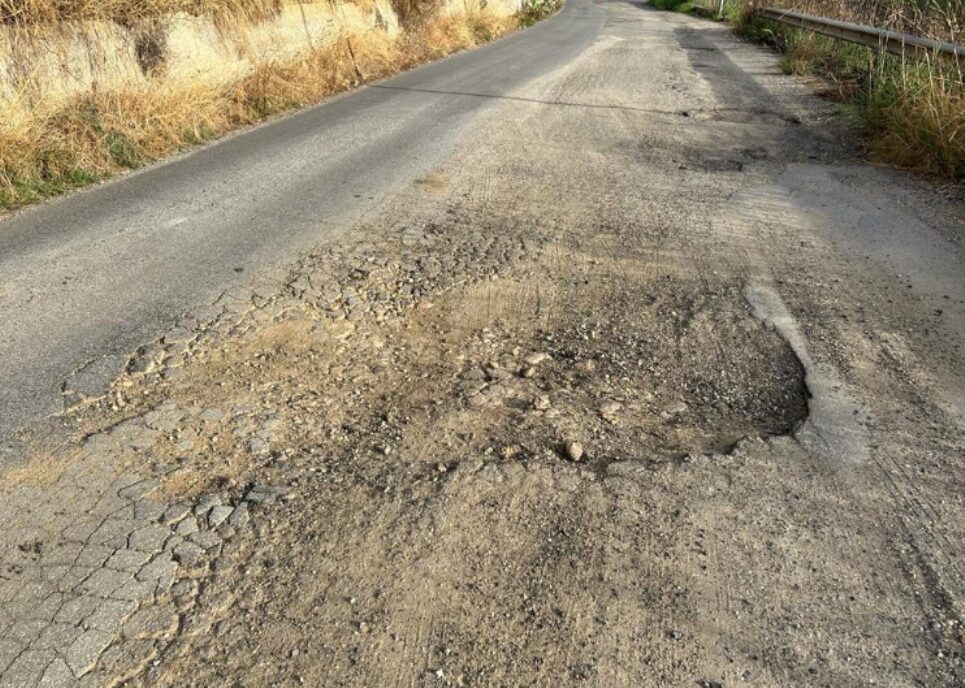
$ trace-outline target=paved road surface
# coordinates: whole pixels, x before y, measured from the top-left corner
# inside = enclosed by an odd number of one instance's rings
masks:
[[[838,108],[780,70],[776,55],[738,40],[721,24],[628,3],[571,0],[560,16],[509,39],[368,88],[137,176],[0,221],[0,414],[6,432],[59,409],[60,384],[91,390],[111,380],[137,347],[150,345],[134,371],[113,381],[119,409],[104,403],[70,413],[61,445],[11,451],[0,481],[0,688],[32,686],[587,686],[965,686],[965,417],[965,230],[961,200],[948,185],[865,163]]]
[[[575,2],[552,21],[470,53],[458,55],[351,94],[129,178],[22,213],[0,223],[0,307],[4,316],[0,329],[0,438],[7,437],[38,415],[61,411],[61,386],[72,373],[87,365],[92,369],[81,385],[92,392],[114,377],[136,346],[159,335],[189,308],[214,300],[222,291],[247,282],[247,275],[285,260],[337,232],[390,196],[395,188],[440,161],[495,98],[568,63],[595,38],[605,17],[602,7]]]

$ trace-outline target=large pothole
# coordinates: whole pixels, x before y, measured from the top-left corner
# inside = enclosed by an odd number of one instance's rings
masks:
[[[504,461],[573,460],[570,443],[582,446],[580,460],[597,464],[628,460],[663,461],[691,454],[726,451],[742,438],[786,434],[808,414],[802,364],[779,333],[753,316],[737,281],[702,279],[644,257],[612,250],[611,237],[600,234],[581,244],[546,244],[537,233],[524,237],[504,229],[487,232],[453,214],[449,225],[402,229],[380,243],[316,255],[295,273],[284,296],[225,308],[228,323],[190,341],[146,348],[115,388],[113,416],[164,404],[161,422],[154,421],[154,437],[137,449],[155,461],[180,464],[175,491],[248,482],[256,473],[266,480],[286,480],[319,455],[354,462],[362,473],[377,474],[397,464],[446,465],[471,457]]]
[[[476,473],[483,488],[507,471],[520,480],[531,471],[576,490],[612,462],[670,463],[686,455],[724,452],[742,439],[787,433],[801,422],[809,408],[801,363],[780,334],[752,314],[739,284],[642,251],[630,232],[593,230],[569,239],[510,221],[488,221],[477,214],[448,211],[439,222],[367,229],[377,240],[323,250],[302,262],[284,284],[226,297],[159,342],[140,348],[109,394],[75,409],[75,422],[86,431],[88,453],[116,452],[106,459],[159,477],[161,503],[220,504],[233,510],[255,484],[304,500],[304,509],[287,508],[298,528],[255,517],[256,547],[266,562],[318,538],[330,528],[346,537],[379,538],[365,521],[369,508],[416,509],[385,528],[389,543],[405,540],[398,528],[424,529],[419,509],[444,495],[451,476]],[[216,597],[223,588],[203,582],[247,564],[228,558],[179,571],[175,589],[208,590]],[[191,647],[164,639],[146,642],[132,666],[142,667],[144,658]],[[162,598],[158,605],[177,604],[183,619],[217,616],[203,604]],[[252,542],[241,537],[233,547],[242,552]],[[121,664],[101,667],[106,673],[123,673]]]

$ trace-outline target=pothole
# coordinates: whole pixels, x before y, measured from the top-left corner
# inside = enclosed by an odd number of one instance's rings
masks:
[[[446,468],[460,457],[499,461],[578,461],[603,465],[620,460],[667,461],[691,454],[725,452],[741,439],[790,433],[807,417],[808,401],[802,364],[778,331],[753,316],[738,282],[700,280],[680,270],[663,269],[613,245],[621,236],[599,231],[578,247],[561,244],[542,249],[508,233],[461,232],[473,222],[456,219],[454,225],[399,230],[397,242],[365,246],[350,255],[319,256],[289,283],[289,295],[231,320],[233,335],[204,339],[180,362],[153,346],[151,366],[133,366],[115,390],[134,408],[148,408],[165,398],[166,420],[159,425],[140,415],[149,432],[136,449],[161,464],[180,466],[169,481],[173,493],[244,484],[255,474],[266,482],[284,482],[319,460],[365,462],[363,473],[374,475],[398,465]],[[582,449],[576,458],[568,446],[574,443]]]
[[[637,142],[622,142],[615,146],[615,150],[636,162],[647,162],[660,161],[681,170],[690,170],[714,173],[738,173],[768,160],[772,155],[766,147],[730,146],[696,131],[684,141],[675,142],[673,146],[661,145],[651,141]]]
[[[418,341],[413,368],[426,370],[429,390],[404,389],[391,402],[395,408],[414,408],[413,396],[432,401],[433,410],[400,434],[401,456],[419,456],[426,461],[442,460],[456,451],[472,456],[487,455],[496,460],[573,460],[566,444],[577,441],[582,447],[581,460],[600,465],[616,461],[664,461],[691,454],[726,451],[743,438],[785,434],[796,428],[807,416],[807,395],[801,363],[781,335],[752,317],[738,285],[725,285],[708,292],[703,284],[667,276],[635,285],[629,273],[597,292],[588,284],[571,299],[558,299],[561,292],[536,277],[481,285],[449,307],[449,346],[441,350],[428,341]],[[428,322],[414,331],[433,331]]]
[[[191,543],[173,554],[187,561],[200,548],[221,546],[214,538],[251,495],[283,493],[295,500],[323,500],[334,490],[350,490],[379,499],[401,494],[422,501],[438,498],[453,477],[496,463],[485,476],[532,468],[573,476],[600,474],[614,462],[672,463],[687,455],[725,452],[744,438],[791,433],[808,415],[804,371],[793,349],[775,328],[753,316],[739,283],[643,252],[635,233],[660,229],[598,226],[551,241],[539,227],[450,208],[436,221],[365,229],[380,240],[324,249],[302,261],[283,284],[230,294],[157,343],[142,346],[107,395],[78,406],[73,419],[87,434],[81,449],[108,462],[115,454],[134,470],[156,477],[158,505],[195,504],[211,528],[178,535]],[[198,602],[193,594],[161,600],[184,615],[211,604]],[[129,659],[132,667],[167,647],[152,640]],[[205,577],[228,565],[205,559],[200,565]]]
[[[794,427],[796,439],[816,454],[829,460],[840,461],[844,456],[854,463],[862,463],[868,460],[869,450],[865,425],[870,419],[869,412],[851,396],[846,385],[831,366],[817,364],[810,356],[796,321],[776,290],[762,284],[752,283],[747,286],[744,293],[756,317],[780,334],[794,352],[799,361],[804,374],[804,382],[809,398],[807,421]]]

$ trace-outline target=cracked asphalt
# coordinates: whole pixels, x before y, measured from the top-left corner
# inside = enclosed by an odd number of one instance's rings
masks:
[[[14,461],[19,450],[14,437],[30,420],[62,410],[61,387],[66,378],[76,376],[75,388],[92,395],[102,392],[123,367],[131,350],[159,336],[189,310],[246,281],[251,273],[282,263],[323,239],[335,240],[344,227],[373,210],[400,187],[447,155],[463,133],[502,94],[560,66],[579,53],[597,33],[603,14],[576,4],[551,21],[477,50],[404,73],[377,86],[338,97],[329,102],[125,179],[7,217],[0,232],[0,306],[5,318],[0,333],[0,443],[8,446],[4,462]]]
[[[740,41],[719,24],[629,3],[571,1],[557,17],[495,44],[386,81],[137,175],[0,221],[0,415],[7,445],[0,476],[0,687],[49,686],[960,686],[965,680],[963,541],[965,537],[965,253],[960,189],[862,162],[847,117],[803,82],[781,73],[775,55]]]

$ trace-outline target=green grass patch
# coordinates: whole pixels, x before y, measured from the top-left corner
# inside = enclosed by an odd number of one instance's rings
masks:
[[[186,147],[200,145],[209,141],[213,140],[218,137],[218,133],[208,125],[202,123],[184,131],[182,139]]]
[[[65,173],[49,178],[44,178],[40,176],[18,177],[12,178],[9,184],[0,185],[0,209],[8,210],[15,209],[46,198],[57,196],[88,185],[98,181],[98,176],[94,173],[80,169],[71,169]]]
[[[112,162],[120,167],[130,169],[135,169],[141,166],[144,162],[143,156],[136,146],[126,137],[122,134],[113,131],[106,133],[103,140],[109,158]]]

